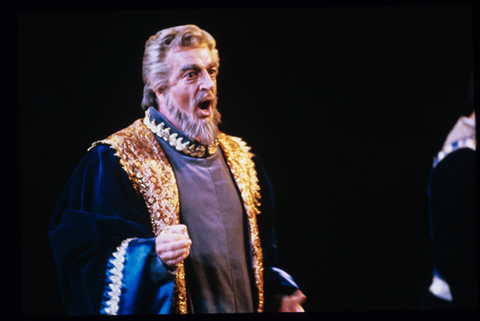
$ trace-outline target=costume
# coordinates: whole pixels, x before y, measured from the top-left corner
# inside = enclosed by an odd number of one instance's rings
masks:
[[[476,142],[475,137],[475,120],[461,117],[448,136],[442,149],[436,157],[430,174],[428,187],[430,218],[430,233],[432,244],[434,271],[433,281],[421,307],[425,309],[452,308],[475,308],[477,303],[476,240],[476,208],[475,155]]]
[[[273,199],[270,185],[261,164],[240,139],[219,133],[219,144],[206,149],[195,141],[190,143],[185,135],[176,129],[154,108],[149,108],[144,120],[139,120],[127,128],[94,145],[83,159],[67,184],[57,204],[49,229],[49,234],[56,259],[62,293],[68,314],[135,314],[239,312],[262,311],[266,297],[291,293],[298,287],[288,274],[278,268],[274,231],[272,227]],[[171,224],[186,224],[193,243],[189,257],[178,268],[174,276],[161,261],[155,251],[155,236]],[[260,190],[263,195],[260,206]]]

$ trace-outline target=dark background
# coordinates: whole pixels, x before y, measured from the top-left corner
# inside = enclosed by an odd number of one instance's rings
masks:
[[[222,131],[243,138],[262,159],[274,186],[277,210],[276,223],[284,268],[291,274],[308,297],[306,311],[418,310],[431,281],[426,184],[433,157],[440,149],[447,135],[465,108],[469,78],[473,65],[472,6],[391,6],[260,8],[185,9],[98,11],[25,11],[18,14],[22,262],[22,313],[28,316],[65,315],[59,291],[55,264],[47,235],[47,227],[56,201],[64,185],[91,143],[127,126],[144,115],[140,107],[143,90],[141,71],[144,46],[147,39],[161,29],[182,24],[195,24],[211,33],[216,40],[221,62],[218,84],[219,109],[223,116]]]

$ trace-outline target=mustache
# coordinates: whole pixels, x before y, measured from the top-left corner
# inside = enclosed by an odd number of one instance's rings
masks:
[[[212,95],[213,113],[212,119],[198,119],[192,112],[198,104],[205,100],[206,96],[210,93],[207,91],[202,91],[197,94],[197,96],[193,99],[189,110],[182,110],[174,101],[170,99],[170,93],[167,92],[165,98],[167,109],[173,118],[180,126],[180,130],[193,141],[199,138],[198,141],[204,145],[210,145],[217,138],[218,132],[218,125],[221,121],[221,115],[216,108],[217,97]]]
[[[199,104],[203,101],[204,101],[206,96],[208,95],[208,91],[200,91],[195,97],[192,102],[193,106],[197,106]]]

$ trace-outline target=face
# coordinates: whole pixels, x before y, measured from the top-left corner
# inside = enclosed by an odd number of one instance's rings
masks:
[[[190,48],[170,52],[167,57],[171,69],[168,88],[165,93],[157,93],[160,112],[176,127],[181,130],[192,139],[196,139],[205,144],[211,143],[216,137],[218,131],[217,126],[220,119],[220,115],[216,109],[217,94],[216,79],[218,71],[218,62],[213,54],[208,48],[201,47],[199,48]]]

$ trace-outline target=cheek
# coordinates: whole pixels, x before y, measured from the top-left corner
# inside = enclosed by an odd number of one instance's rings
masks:
[[[192,98],[191,100],[192,95],[188,92],[183,92],[180,97],[181,104],[187,108],[188,106],[189,108]]]
[[[187,109],[189,108],[191,99],[190,98],[190,94],[185,90],[178,90],[173,94],[174,98],[177,105],[183,109]]]
[[[217,84],[215,79],[214,83],[213,92],[215,96],[217,93]]]

